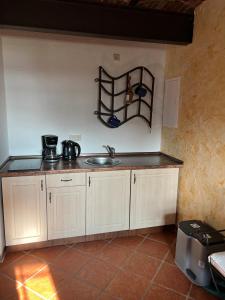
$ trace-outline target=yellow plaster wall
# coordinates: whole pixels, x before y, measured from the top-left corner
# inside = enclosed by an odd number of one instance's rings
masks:
[[[198,218],[206,221],[218,228],[225,227],[225,0],[206,0],[196,10],[194,36],[193,44],[186,46],[168,46],[167,55],[166,78],[181,76],[181,92],[179,120],[179,125],[177,129],[163,128],[162,139],[162,151],[184,160],[184,167],[181,172],[178,206],[178,216],[179,220]]]

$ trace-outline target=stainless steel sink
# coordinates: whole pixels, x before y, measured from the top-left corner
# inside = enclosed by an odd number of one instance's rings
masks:
[[[88,158],[85,162],[87,164],[97,166],[106,166],[108,167],[117,165],[121,163],[122,162],[118,159],[109,157],[90,157],[92,158]]]

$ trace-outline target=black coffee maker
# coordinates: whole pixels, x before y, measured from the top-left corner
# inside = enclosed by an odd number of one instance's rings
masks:
[[[66,140],[62,142],[63,148],[62,156],[64,160],[74,160],[79,156],[81,152],[81,148],[79,144],[73,141],[69,140]]]
[[[57,149],[58,137],[54,135],[43,135],[42,138],[42,147],[43,145],[42,154],[43,160],[47,161],[48,162],[56,162],[59,160],[60,156],[58,155],[57,154]]]

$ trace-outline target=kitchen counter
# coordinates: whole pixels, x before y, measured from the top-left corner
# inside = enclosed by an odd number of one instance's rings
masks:
[[[13,161],[20,159],[27,160],[35,158],[34,156],[30,157],[11,157],[7,162],[0,170],[0,177],[27,176],[52,174],[63,173],[90,172],[104,171],[121,170],[125,170],[127,169],[132,170],[141,169],[164,168],[179,168],[183,166],[183,162],[175,158],[160,152],[151,152],[147,153],[118,153],[115,157],[121,160],[121,163],[118,165],[110,167],[102,166],[95,166],[89,165],[85,163],[86,159],[93,156],[108,156],[105,154],[96,154],[83,156],[79,157],[76,161],[68,161],[60,160],[56,163],[49,163],[42,161],[41,165],[40,170],[30,170],[14,171],[10,171],[10,166]],[[38,155],[36,158],[41,159]]]

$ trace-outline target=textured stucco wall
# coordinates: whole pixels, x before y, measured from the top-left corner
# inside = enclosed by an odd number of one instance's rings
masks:
[[[168,46],[166,73],[166,78],[181,76],[181,98],[179,118],[179,127],[175,129],[163,128],[162,139],[162,151],[183,159],[185,164],[181,174],[178,208],[178,215],[180,220],[184,219],[199,218],[208,222],[218,228],[225,227],[225,0],[206,0],[202,5],[197,8],[195,22],[194,39],[192,44],[187,46]]]

